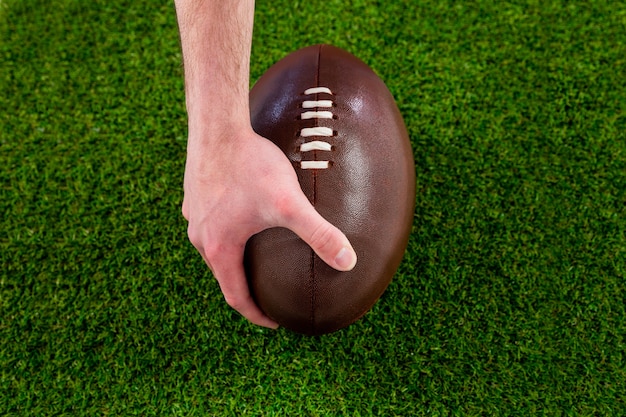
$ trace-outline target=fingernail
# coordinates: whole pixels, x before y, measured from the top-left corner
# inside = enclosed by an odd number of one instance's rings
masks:
[[[355,252],[351,248],[343,247],[338,253],[335,258],[335,262],[339,269],[345,271],[349,271],[353,269],[357,261]]]

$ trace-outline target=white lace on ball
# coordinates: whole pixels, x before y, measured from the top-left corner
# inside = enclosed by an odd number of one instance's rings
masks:
[[[327,127],[314,127],[310,128],[302,128],[299,135],[306,138],[313,137],[331,137],[335,134],[332,129]],[[321,151],[331,151],[333,146],[329,143],[321,140],[314,140],[312,141],[303,143],[300,147],[300,152]],[[304,120],[315,119],[333,119],[334,115],[331,111],[325,111],[314,110],[303,112],[300,118]],[[305,100],[302,104],[302,108],[307,109],[333,108],[333,100]],[[300,169],[327,169],[330,165],[330,161],[300,161]],[[326,87],[315,87],[305,90],[304,95],[309,95],[323,93],[332,95],[332,91]]]

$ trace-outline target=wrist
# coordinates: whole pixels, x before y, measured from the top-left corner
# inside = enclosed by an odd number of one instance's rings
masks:
[[[243,103],[242,100],[236,101],[232,100],[221,100],[214,95],[207,94],[204,98],[195,99],[190,97],[187,104],[188,112],[188,128],[189,144],[207,145],[223,143],[225,141],[229,141],[233,138],[241,137],[252,131],[248,102]]]
[[[195,160],[207,160],[227,154],[233,149],[240,149],[245,143],[254,133],[249,120],[249,117],[244,120],[238,119],[225,119],[214,117],[202,118],[193,124],[190,119],[188,136],[187,153],[188,159]]]

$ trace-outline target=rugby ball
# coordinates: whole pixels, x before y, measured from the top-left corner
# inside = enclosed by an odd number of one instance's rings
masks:
[[[250,92],[250,106],[252,125],[255,131],[277,145],[293,164],[303,191],[318,212],[346,234],[357,254],[358,262],[351,272],[336,271],[319,259],[309,246],[290,230],[279,228],[268,229],[252,237],[246,245],[245,266],[251,292],[262,311],[282,326],[306,335],[320,335],[344,328],[363,316],[381,296],[392,279],[403,257],[412,227],[415,198],[415,170],[412,150],[406,128],[394,99],[382,80],[363,62],[346,51],[330,45],[315,45],[293,52],[275,64],[259,79]]]

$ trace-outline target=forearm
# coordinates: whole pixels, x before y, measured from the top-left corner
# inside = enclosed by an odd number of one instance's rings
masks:
[[[250,129],[249,102],[249,70],[254,11],[254,0],[175,0],[181,39],[185,79],[186,103],[189,120],[189,147],[209,145],[221,140],[226,132],[236,132]]]

